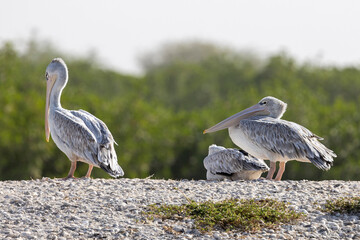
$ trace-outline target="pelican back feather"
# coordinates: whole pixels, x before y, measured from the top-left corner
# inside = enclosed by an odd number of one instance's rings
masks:
[[[84,123],[88,128],[94,135],[97,141],[97,154],[98,166],[104,170],[110,175],[114,177],[118,177],[124,175],[123,169],[119,166],[116,152],[114,148],[114,144],[115,142],[111,133],[104,122],[93,115],[83,110],[77,111],[71,111],[73,115],[83,120]]]
[[[322,170],[329,170],[333,164],[333,158],[337,156],[334,152],[318,141],[323,139],[322,138],[312,133],[311,131],[300,125],[295,123],[280,119],[276,119],[270,117],[241,120],[238,126],[251,141],[260,148],[264,148],[273,154],[277,154],[290,160],[297,160],[308,159],[318,168]]]
[[[204,159],[204,164],[205,168],[213,174],[219,174],[229,176],[236,173],[243,171],[268,171],[268,166],[262,161],[254,157],[237,149],[233,149],[229,148],[231,149],[221,150],[209,155]]]
[[[77,111],[71,111],[63,109],[59,109],[54,111],[51,118],[52,125],[51,134],[56,145],[72,160],[76,160],[83,161],[89,164],[102,168],[110,175],[114,177],[123,176],[124,172],[118,164],[116,153],[113,146],[114,142],[112,135],[104,123],[89,113],[83,110]]]

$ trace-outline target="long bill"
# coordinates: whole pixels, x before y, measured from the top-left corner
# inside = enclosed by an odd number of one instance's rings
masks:
[[[45,115],[45,129],[46,141],[49,142],[50,134],[49,120],[49,116],[50,98],[51,92],[55,82],[52,78],[50,78],[47,80],[46,97]]]
[[[228,128],[234,126],[238,124],[240,120],[248,118],[253,116],[260,115],[265,115],[269,114],[265,107],[260,105],[261,104],[257,104],[244,110],[238,113],[237,113],[230,117],[211,127],[203,131],[204,134],[214,132]]]

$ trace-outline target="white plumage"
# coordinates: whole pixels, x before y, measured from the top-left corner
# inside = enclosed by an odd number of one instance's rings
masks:
[[[255,158],[244,151],[230,148],[226,148],[212,144],[209,148],[209,152],[207,157],[203,160],[204,166],[207,170],[207,175],[206,173],[207,180],[221,180],[225,179],[234,180],[249,180],[258,179],[262,173],[268,171],[269,167],[265,163],[263,160]]]

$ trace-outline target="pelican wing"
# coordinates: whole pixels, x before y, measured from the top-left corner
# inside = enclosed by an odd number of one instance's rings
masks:
[[[63,145],[72,150],[73,154],[82,159],[87,160],[90,164],[94,165],[98,165],[97,156],[96,138],[92,132],[88,128],[81,119],[74,116],[68,111],[60,111],[56,110],[53,118],[54,124],[58,128],[54,129],[51,129],[51,133],[57,135],[57,138],[61,140]]]
[[[238,126],[249,138],[255,144],[266,149],[267,150],[290,159],[309,159],[317,168],[324,170],[328,170],[331,168],[333,161],[333,157],[336,157],[336,154],[319,142],[322,138],[314,134],[309,130],[302,126],[293,122],[268,117],[252,120],[241,120]]]
[[[104,122],[88,112],[81,109],[77,111],[71,110],[73,111],[70,111],[72,115],[81,119],[83,122],[89,129],[94,135],[99,143],[105,143],[103,144],[110,143],[116,143],[113,138],[112,134],[111,133]]]
[[[114,143],[116,144],[111,133],[104,122],[93,115],[83,110],[77,111],[70,111],[73,115],[81,119],[94,135],[96,137],[98,145],[98,156],[99,166],[109,173],[113,177],[123,176],[125,174],[120,166],[119,167],[117,156],[114,147]]]
[[[63,140],[61,141],[67,142],[70,148],[74,153],[74,154],[83,159],[88,161],[92,164],[100,167],[114,177],[123,176],[123,171],[117,161],[117,156],[113,145],[114,141],[112,136],[106,125],[100,120],[86,111],[81,110],[79,111],[58,111],[55,116],[56,126],[61,126],[57,132],[62,135],[58,137]]]
[[[209,155],[204,159],[204,165],[207,170],[214,174],[218,174],[227,175],[231,176],[233,174],[244,170],[251,171],[267,171],[268,169],[267,165],[263,162],[262,162],[255,158],[236,149],[225,149],[227,150],[222,150]]]
[[[236,149],[238,151],[243,154],[244,158],[245,159],[242,159],[243,170],[252,171],[261,171],[265,172],[269,170],[269,168],[263,160],[250,155],[245,151]]]

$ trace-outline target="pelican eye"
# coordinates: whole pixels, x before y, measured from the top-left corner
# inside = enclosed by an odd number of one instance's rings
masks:
[[[267,101],[264,101],[259,104],[261,105],[266,105],[267,103]]]

